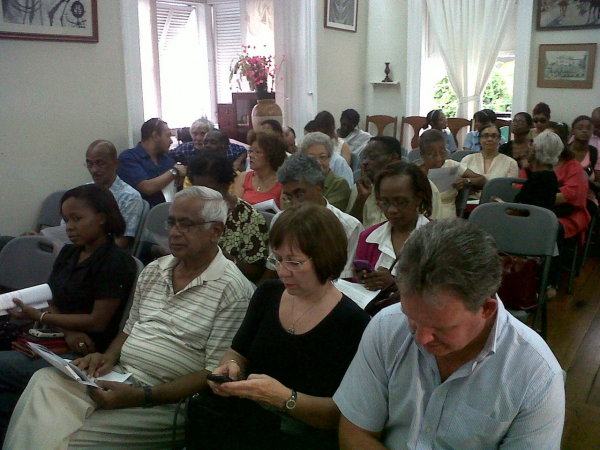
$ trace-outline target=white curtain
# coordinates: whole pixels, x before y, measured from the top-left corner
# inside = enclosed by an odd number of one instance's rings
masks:
[[[316,77],[316,0],[274,0],[275,34],[275,60],[279,68],[276,80],[277,102],[283,110],[284,125],[293,127],[300,138],[303,128],[315,115],[316,111],[317,94]]]
[[[427,0],[427,8],[432,28],[441,51],[451,85],[454,89],[459,101],[457,117],[471,118],[474,113],[481,108],[481,95],[496,61],[509,19],[514,12],[516,0],[496,0],[483,2],[479,0]]]

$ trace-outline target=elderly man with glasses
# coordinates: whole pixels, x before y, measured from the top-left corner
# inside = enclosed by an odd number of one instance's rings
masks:
[[[234,263],[223,255],[217,244],[225,227],[228,208],[220,193],[204,187],[191,187],[175,195],[166,225],[169,230],[169,243],[172,254],[149,264],[139,277],[129,318],[123,330],[115,339],[104,354],[95,353],[74,361],[79,368],[86,369],[92,377],[112,372],[131,373],[130,384],[98,381],[101,389],[91,388],[65,377],[53,368],[40,370],[33,378],[19,401],[8,429],[4,448],[17,449],[102,448],[121,449],[168,449],[173,447],[172,435],[175,430],[176,444],[182,444],[184,415],[180,414],[174,431],[174,413],[183,411],[177,402],[207,388],[206,375],[218,367],[220,359],[227,350],[245,315],[254,288]]]

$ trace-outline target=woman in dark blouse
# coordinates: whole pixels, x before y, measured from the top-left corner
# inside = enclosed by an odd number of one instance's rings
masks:
[[[273,250],[272,258],[280,279],[263,284],[257,289],[249,307],[247,315],[230,348],[221,360],[221,365],[215,372],[239,381],[220,384],[209,382],[214,392],[220,395],[244,397],[270,407],[274,414],[281,413],[283,433],[277,447],[283,449],[289,448],[286,439],[293,435],[294,445],[303,444],[305,448],[337,448],[336,430],[339,418],[339,410],[331,398],[353,358],[370,317],[331,283],[338,278],[346,263],[346,236],[342,226],[332,212],[321,206],[311,204],[287,209],[275,223],[271,232],[270,243]]]
[[[57,258],[48,282],[53,295],[48,311],[44,312],[24,304],[18,298],[13,301],[22,311],[9,310],[10,315],[16,319],[37,321],[42,325],[60,329],[64,334],[71,353],[63,356],[71,359],[92,352],[103,352],[117,334],[124,306],[135,280],[136,265],[133,259],[115,244],[114,239],[125,232],[125,223],[114,197],[109,190],[93,185],[85,185],[67,191],[61,199],[61,212],[66,224],[66,231],[72,244],[64,246]],[[12,410],[22,391],[35,371],[49,365],[42,358],[32,359],[16,351],[0,352],[0,440],[9,421]]]

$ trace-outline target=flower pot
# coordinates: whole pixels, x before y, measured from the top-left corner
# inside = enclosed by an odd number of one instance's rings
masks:
[[[258,132],[263,121],[270,119],[276,120],[281,124],[283,124],[282,109],[276,104],[274,99],[259,99],[257,104],[254,107],[252,111],[252,121],[253,129]]]

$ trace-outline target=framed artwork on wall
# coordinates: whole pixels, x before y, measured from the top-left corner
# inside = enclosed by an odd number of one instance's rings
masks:
[[[589,44],[550,44],[540,45],[539,54],[538,77],[537,87],[548,88],[593,89],[595,60],[597,44],[591,43]]]
[[[66,0],[0,0],[0,38],[34,40],[94,43],[98,42],[98,27],[97,0],[78,0],[74,1]]]
[[[541,31],[574,30],[579,29],[600,28],[600,2],[597,0],[537,0],[537,30]]]
[[[358,0],[325,0],[325,27],[352,32],[356,32],[357,28]]]

